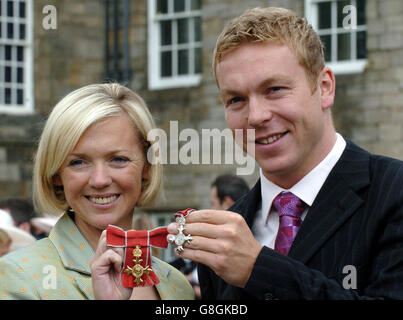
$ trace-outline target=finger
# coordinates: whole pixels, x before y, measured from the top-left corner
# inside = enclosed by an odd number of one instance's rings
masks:
[[[186,224],[183,232],[185,235],[198,236],[204,237],[206,238],[217,239],[231,237],[235,234],[235,229],[230,225],[214,225],[205,223],[201,223],[195,222],[197,223],[192,223]]]
[[[99,258],[107,249],[106,244],[106,230],[102,231],[100,238],[98,241],[97,247],[95,252],[93,260],[95,260]]]
[[[225,224],[235,219],[236,222],[241,216],[240,214],[234,212],[221,210],[197,210],[199,211],[194,211],[189,214],[186,218],[186,223],[202,222],[215,225]]]
[[[119,253],[114,250],[118,249],[122,249],[120,248],[115,248],[111,249],[108,249],[101,255],[96,259],[94,259],[90,269],[94,270],[97,273],[101,274],[109,272],[109,271],[111,267],[112,266],[116,272],[120,272],[121,268],[122,268],[123,260],[122,254]]]
[[[192,236],[192,241],[189,243],[182,245],[185,249],[187,248],[195,250],[200,250],[207,251],[212,253],[216,253],[220,251],[222,248],[222,246],[219,241],[216,240],[203,237],[196,236]]]

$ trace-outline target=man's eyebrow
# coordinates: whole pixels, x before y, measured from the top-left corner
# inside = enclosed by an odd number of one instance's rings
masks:
[[[274,75],[269,77],[260,82],[258,86],[260,88],[264,88],[275,84],[290,85],[293,83],[293,79],[289,76],[281,74],[276,74]],[[236,89],[228,88],[224,88],[220,90],[221,97],[222,96],[226,95],[235,96],[242,95],[242,92]]]
[[[293,79],[289,76],[281,74],[276,74],[262,81],[259,85],[259,87],[266,87],[277,84],[290,85],[293,83]]]

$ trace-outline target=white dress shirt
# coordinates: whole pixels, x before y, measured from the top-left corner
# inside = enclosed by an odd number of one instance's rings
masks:
[[[340,134],[336,133],[337,138],[333,147],[327,156],[314,168],[294,186],[287,190],[280,187],[268,180],[260,168],[261,190],[261,196],[262,200],[261,207],[257,212],[252,228],[253,233],[260,244],[273,249],[279,226],[279,216],[277,211],[272,204],[273,200],[280,192],[287,191],[291,192],[302,200],[310,207],[314,201],[322,186],[333,168],[341,156],[346,146],[346,142]],[[304,220],[309,209],[307,207],[300,218]]]

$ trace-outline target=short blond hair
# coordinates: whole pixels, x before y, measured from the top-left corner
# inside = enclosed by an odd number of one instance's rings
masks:
[[[320,71],[325,67],[323,46],[319,37],[305,18],[298,17],[295,13],[288,9],[272,7],[267,8],[255,8],[247,10],[240,16],[230,21],[224,28],[222,32],[218,37],[213,56],[213,68],[214,76],[218,85],[216,70],[218,64],[223,58],[225,54],[245,43],[253,42],[256,43],[278,43],[288,46],[296,56],[301,66],[305,69],[307,78],[311,85],[313,90],[317,88],[317,81]]]
[[[63,98],[54,108],[50,114],[42,132],[34,162],[33,183],[33,196],[36,208],[42,213],[57,214],[68,209],[69,205],[64,195],[63,187],[55,186],[53,179],[58,173],[66,158],[72,151],[85,131],[92,125],[108,117],[125,115],[131,121],[140,141],[144,148],[144,158],[147,159],[147,153],[150,143],[147,139],[148,132],[155,128],[155,123],[144,101],[140,96],[124,86],[114,83],[109,84],[94,84],[75,90]],[[142,191],[136,206],[144,206],[153,203],[162,189],[162,164],[158,163],[148,163],[149,169],[149,179],[142,184]]]

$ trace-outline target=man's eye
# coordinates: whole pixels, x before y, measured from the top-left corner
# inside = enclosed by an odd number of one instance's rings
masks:
[[[239,102],[243,100],[241,97],[236,97],[229,99],[227,103],[227,105],[229,105]]]

